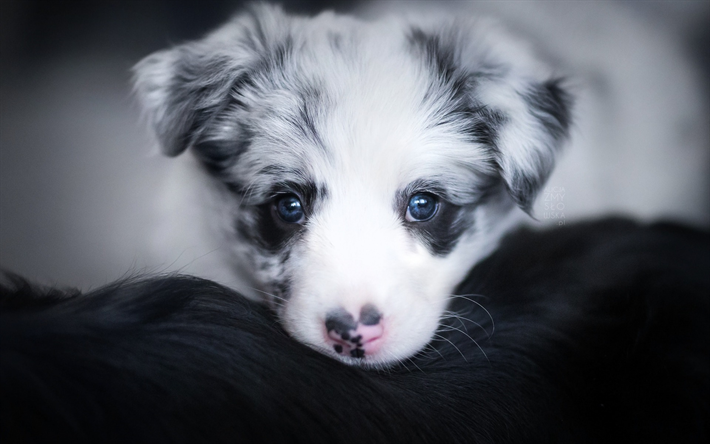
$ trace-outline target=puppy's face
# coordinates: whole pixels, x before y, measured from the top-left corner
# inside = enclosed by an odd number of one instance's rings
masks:
[[[174,156],[189,148],[213,180],[219,183],[230,220],[226,235],[236,267],[247,268],[257,293],[275,307],[285,328],[297,339],[347,362],[380,365],[404,359],[422,349],[433,336],[453,289],[473,264],[489,253],[506,228],[506,217],[516,205],[526,210],[552,168],[554,153],[568,126],[568,97],[526,53],[485,23],[456,24],[387,22],[369,25],[327,13],[311,19],[288,17],[276,8],[261,7],[232,21],[205,39],[150,56],[137,67],[137,86],[165,153]]]

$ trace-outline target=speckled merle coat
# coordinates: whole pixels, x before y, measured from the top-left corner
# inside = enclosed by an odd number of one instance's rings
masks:
[[[313,18],[290,16],[275,7],[257,5],[203,39],[151,55],[136,67],[136,86],[164,153],[174,157],[189,149],[194,163],[191,168],[209,190],[198,200],[205,208],[206,236],[215,243],[223,281],[275,306],[286,329],[300,341],[354,363],[381,364],[410,357],[431,339],[454,288],[473,264],[490,253],[507,226],[512,207],[527,210],[554,165],[554,156],[570,124],[570,99],[558,79],[488,21],[423,21],[415,23],[397,19],[368,23],[326,12]],[[327,326],[346,315],[354,327],[353,336],[369,325],[357,321],[365,307],[375,307],[379,323],[354,350]]]
[[[279,7],[254,6],[204,38],[153,54],[136,66],[136,90],[165,155],[182,157],[171,182],[171,198],[182,202],[182,209],[163,221],[163,245],[173,246],[175,258],[195,244],[206,251],[198,272],[273,305],[287,331],[300,341],[352,364],[383,365],[412,356],[431,340],[450,299],[451,292],[473,265],[489,254],[512,223],[529,209],[551,172],[570,126],[572,98],[561,78],[534,57],[526,44],[509,37],[492,22],[470,18],[394,17],[368,22],[327,12],[310,18],[285,14]],[[344,338],[362,336],[357,344]]]

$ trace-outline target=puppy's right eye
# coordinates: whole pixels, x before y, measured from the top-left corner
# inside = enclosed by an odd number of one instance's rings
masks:
[[[275,202],[275,212],[282,221],[291,224],[301,223],[304,218],[304,212],[302,204],[299,198],[295,195],[291,194],[287,194],[277,198]]]

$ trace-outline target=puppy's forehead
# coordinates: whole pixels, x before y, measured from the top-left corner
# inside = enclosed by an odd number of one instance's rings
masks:
[[[317,183],[363,183],[387,194],[415,180],[437,176],[444,181],[462,183],[462,178],[470,178],[472,166],[478,164],[485,171],[490,155],[459,131],[457,125],[443,125],[433,120],[442,105],[431,101],[431,86],[438,73],[428,68],[420,54],[413,50],[408,30],[403,27],[385,29],[381,26],[344,26],[340,29],[319,29],[315,20],[308,32],[293,41],[290,54],[279,68],[261,72],[257,80],[260,90],[250,93],[253,104],[251,117],[252,147],[241,163],[253,176],[267,172],[271,180],[313,181]]]

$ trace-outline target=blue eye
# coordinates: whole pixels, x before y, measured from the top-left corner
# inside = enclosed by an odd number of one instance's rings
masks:
[[[409,201],[405,218],[407,221],[414,222],[419,222],[429,220],[436,214],[438,207],[438,200],[434,195],[426,193],[419,193],[412,196]]]
[[[304,217],[304,212],[300,199],[294,195],[289,194],[277,199],[275,209],[279,217],[286,223],[298,223],[302,221]]]

